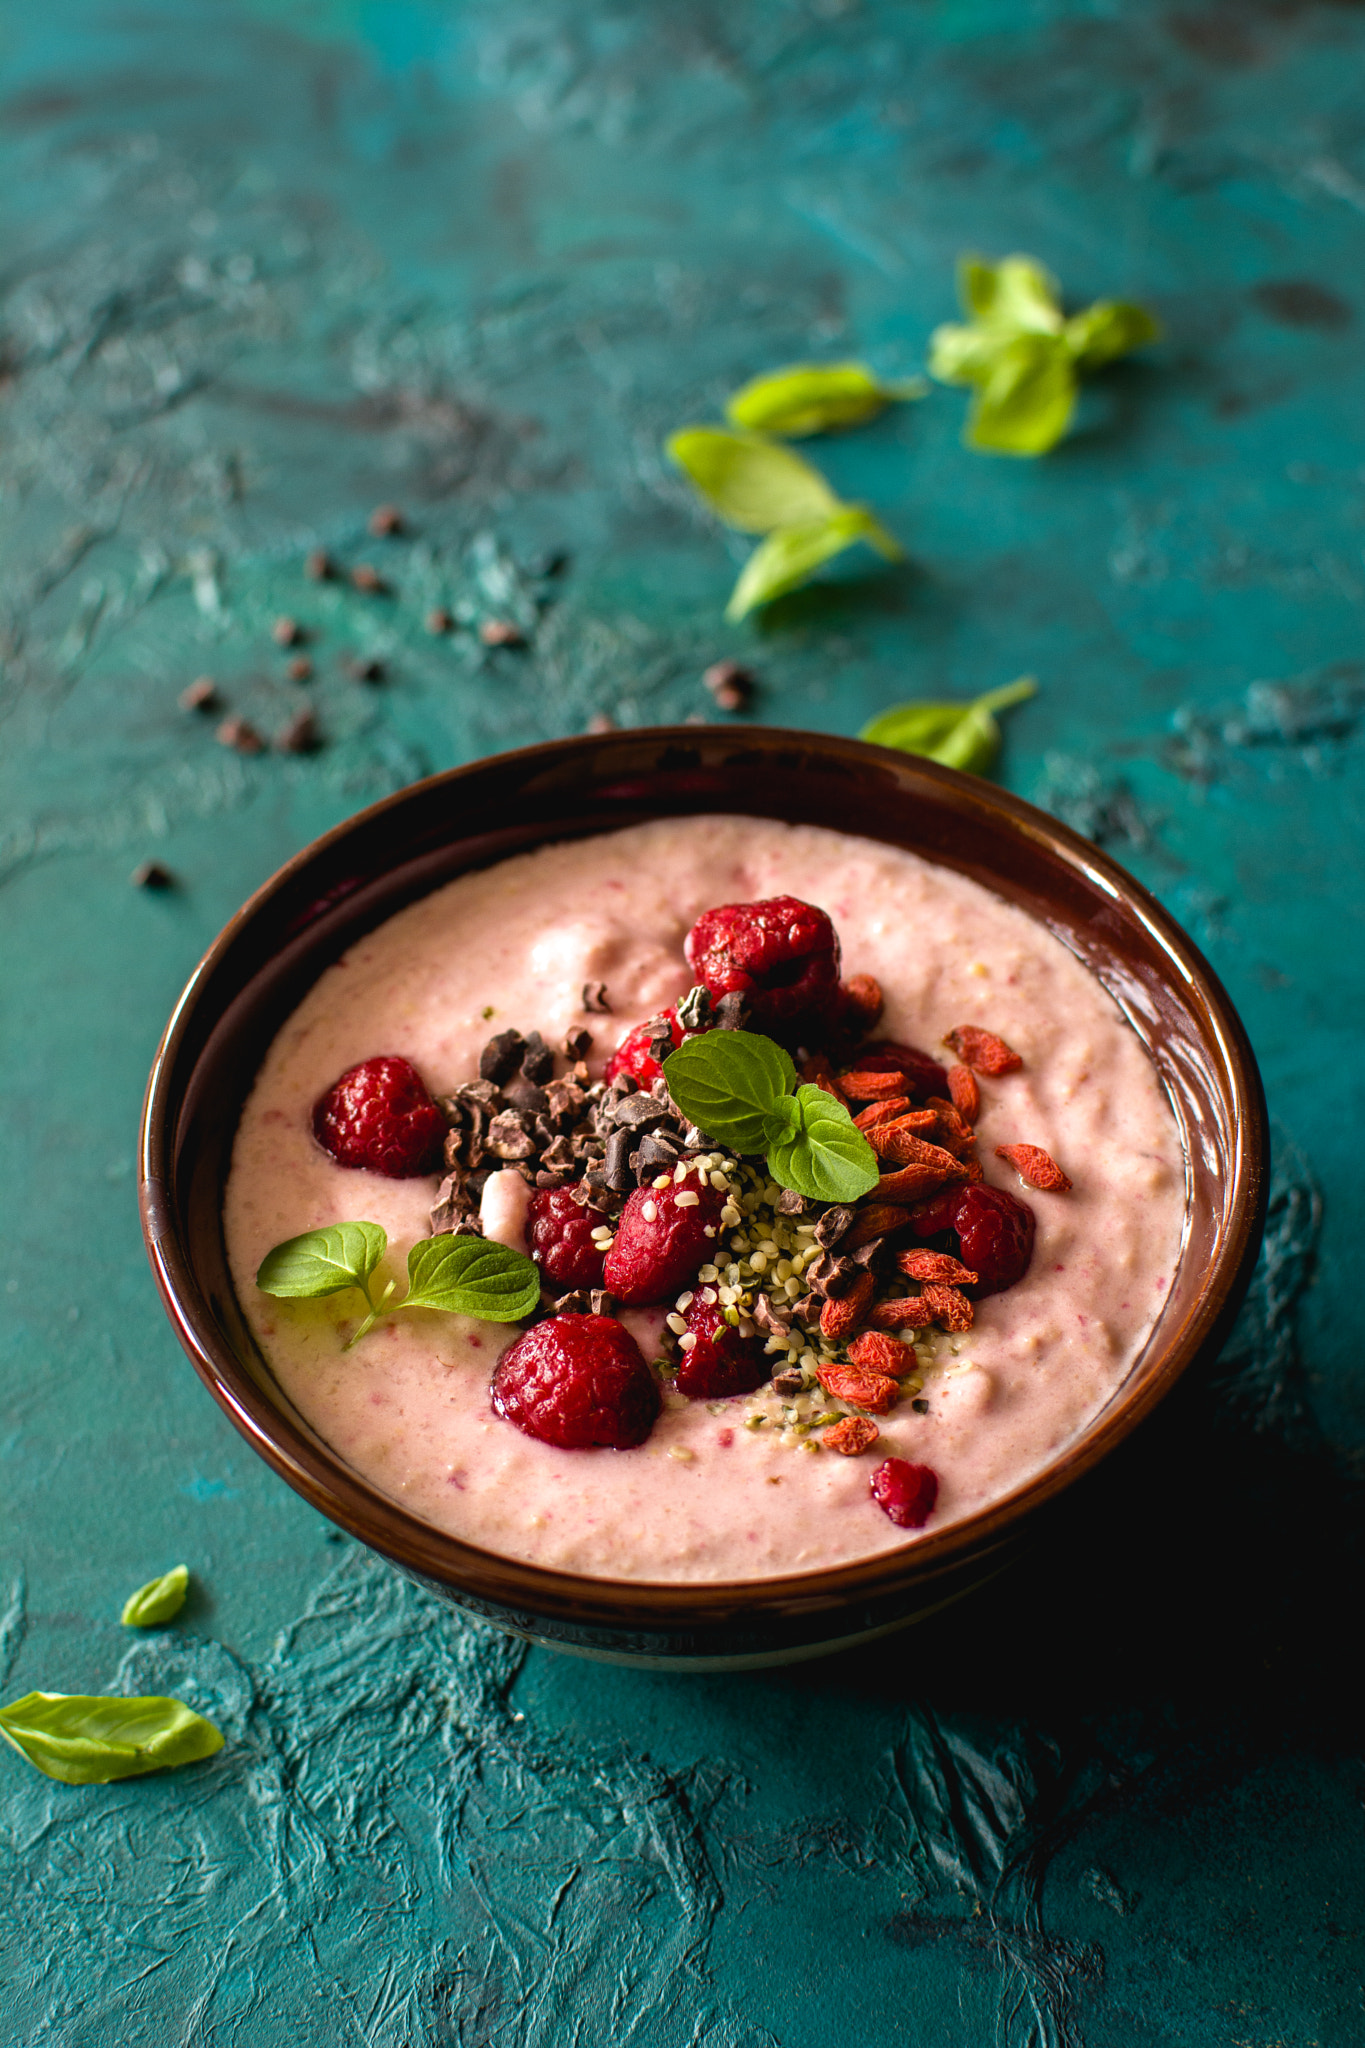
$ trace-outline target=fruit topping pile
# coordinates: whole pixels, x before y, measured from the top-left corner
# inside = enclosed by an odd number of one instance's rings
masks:
[[[986,1181],[974,1136],[983,1090],[1021,1068],[1021,1056],[983,1026],[961,1025],[944,1033],[952,1065],[913,1045],[871,1037],[882,1008],[880,988],[867,974],[842,981],[840,940],[823,910],[787,896],[706,911],[684,945],[696,983],[680,1004],[628,1032],[593,1080],[588,1031],[571,1032],[557,1056],[537,1032],[501,1031],[484,1047],[477,1076],[436,1097],[405,1058],[377,1056],[346,1072],[313,1108],[313,1135],[339,1163],[398,1177],[444,1171],[430,1223],[441,1243],[482,1235],[481,1202],[491,1174],[512,1168],[531,1188],[525,1235],[542,1288],[539,1312],[497,1361],[490,1394],[495,1413],[529,1435],[560,1448],[633,1447],[647,1438],[664,1401],[750,1399],[746,1423],[851,1458],[873,1450],[885,1418],[907,1400],[916,1412],[941,1348],[973,1328],[979,1302],[1021,1282],[1033,1256],[1035,1214],[1017,1194]],[[939,1482],[931,1467],[892,1455],[871,1474],[870,1497],[898,1527],[921,1528],[935,1508]],[[1027,1143],[995,1148],[1028,1188],[1061,1195],[1072,1183],[1043,1149]],[[664,1309],[660,1356],[648,1363],[616,1309]]]

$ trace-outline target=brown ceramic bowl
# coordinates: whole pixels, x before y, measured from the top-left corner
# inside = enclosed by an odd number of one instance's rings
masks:
[[[201,1378],[253,1448],[322,1513],[452,1603],[542,1643],[624,1661],[723,1668],[814,1655],[916,1619],[991,1576],[1016,1554],[1024,1530],[1147,1418],[1199,1355],[1211,1356],[1226,1334],[1252,1268],[1263,1220],[1266,1170],[1265,1105],[1252,1051],[1224,990],[1196,948],[1145,890],[1094,847],[1026,803],[980,780],[874,746],[811,734],[750,727],[682,727],[565,740],[485,760],[424,781],[362,812],[302,852],[249,900],[207,953],[177,1005],[151,1069],[141,1137],[140,1192],[147,1251],[170,1318]],[[1072,950],[1111,992],[1158,1067],[1182,1131],[1188,1171],[1187,1242],[1166,1304],[1131,1374],[1077,1441],[1014,1493],[967,1519],[867,1562],[763,1581],[688,1585],[608,1582],[515,1562],[459,1542],[415,1519],[350,1468],[291,1408],[256,1346],[232,1287],[219,1212],[238,1115],[269,1042],[321,970],[368,929],[451,877],[541,843],[696,812],[729,812],[814,823],[889,842],[964,872],[1030,913]]]

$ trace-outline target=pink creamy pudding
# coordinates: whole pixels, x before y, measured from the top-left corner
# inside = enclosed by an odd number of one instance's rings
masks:
[[[663,821],[538,851],[461,878],[387,921],[323,974],[272,1044],[241,1118],[226,1195],[225,1226],[235,1282],[251,1326],[285,1393],[321,1436],[376,1488],[451,1536],[506,1556],[607,1579],[695,1582],[757,1579],[859,1560],[919,1540],[876,1505],[868,1480],[888,1457],[931,1467],[939,1482],[929,1532],[1010,1493],[1085,1429],[1129,1372],[1168,1290],[1182,1241],[1186,1176],[1177,1128],[1153,1067],[1109,996],[1063,946],[1028,917],[964,877],[899,850],[823,829],[724,816]],[[923,1047],[948,1062],[943,1034],[966,1022],[989,1027],[1022,1056],[1020,1070],[982,1081],[976,1133],[987,1180],[1026,1199],[1038,1226],[1031,1267],[1018,1286],[979,1299],[969,1331],[915,1330],[916,1365],[869,1455],[841,1456],[820,1444],[821,1389],[796,1399],[771,1387],[724,1401],[690,1400],[668,1389],[650,1436],[634,1449],[561,1449],[523,1434],[490,1407],[490,1372],[519,1328],[422,1311],[379,1324],[350,1351],[341,1348],[359,1320],[356,1295],[300,1302],[267,1298],[254,1285],[261,1258],[280,1241],[339,1220],[370,1219],[388,1231],[390,1255],[378,1278],[402,1277],[408,1247],[428,1233],[437,1176],[397,1179],[337,1164],[312,1137],[312,1106],[344,1071],[381,1053],[410,1059],[437,1097],[475,1076],[489,1035],[511,1026],[557,1047],[574,1030],[590,1031],[595,1076],[626,1032],[682,997],[694,981],[681,951],[690,926],[709,907],[785,895],[823,907],[842,937],[844,976],[873,975],[886,1001],[875,1035]],[[528,1189],[514,1169],[501,1170],[481,1197],[484,1233],[523,1250]],[[1020,1142],[1044,1148],[1074,1184],[1061,1194],[1027,1188],[994,1148]],[[667,1307],[619,1311],[648,1360],[658,1357]],[[611,1014],[584,1010],[585,984],[604,983]]]

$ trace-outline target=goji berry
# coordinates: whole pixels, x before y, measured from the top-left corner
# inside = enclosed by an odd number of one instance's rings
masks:
[[[967,1067],[980,1074],[998,1076],[1021,1068],[1022,1060],[998,1035],[975,1025],[965,1025],[945,1034],[944,1043],[949,1045]]]
[[[1027,1185],[1042,1191],[1065,1192],[1072,1188],[1072,1182],[1045,1151],[1033,1145],[996,1146],[996,1155],[1010,1163]]]

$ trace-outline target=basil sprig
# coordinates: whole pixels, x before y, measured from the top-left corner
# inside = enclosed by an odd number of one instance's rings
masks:
[[[889,708],[869,721],[859,737],[877,744],[925,756],[941,764],[978,774],[985,774],[993,764],[1001,743],[1001,732],[994,713],[1035,695],[1037,686],[1034,678],[1028,675],[966,703],[913,702]]]
[[[1057,281],[1033,259],[1015,254],[994,265],[973,257],[963,257],[958,270],[959,293],[970,323],[941,325],[931,336],[929,370],[940,382],[975,386],[964,439],[970,447],[1024,457],[1036,456],[1052,448],[1067,431],[1075,407],[1080,377],[1159,337],[1159,324],[1142,308],[1122,301],[1098,301],[1069,319],[1063,313]]]
[[[70,1695],[34,1691],[0,1710],[0,1734],[44,1775],[70,1785],[104,1783],[186,1764],[213,1755],[223,1746],[223,1734],[210,1722],[174,1698]]]
[[[396,1283],[390,1281],[377,1301],[368,1282],[387,1249],[387,1233],[375,1222],[346,1222],[302,1234],[271,1249],[258,1270],[257,1287],[275,1297],[315,1299],[353,1288],[361,1291],[369,1311],[347,1345],[347,1350],[371,1329],[381,1315],[422,1308],[462,1314],[488,1321],[518,1321],[530,1314],[540,1297],[540,1271],[527,1256],[503,1245],[474,1236],[444,1233],[416,1242],[408,1254],[408,1291],[401,1301],[391,1301]]]
[[[879,415],[889,404],[923,397],[930,387],[922,376],[884,385],[867,366],[857,361],[821,364],[799,363],[756,377],[731,396],[726,405],[727,418],[738,428],[796,438],[858,425]]]
[[[743,569],[726,608],[726,617],[735,620],[806,582],[824,562],[864,539],[890,560],[902,557],[901,547],[866,506],[843,504],[816,469],[793,451],[759,434],[694,426],[673,434],[666,445],[669,456],[685,471],[696,489],[725,523],[741,531],[765,536]]]
[[[189,1578],[188,1568],[181,1564],[144,1585],[130,1596],[122,1608],[121,1621],[125,1626],[150,1627],[169,1621],[179,1612],[186,1598]]]
[[[706,1136],[743,1154],[765,1154],[768,1171],[779,1184],[808,1197],[831,1202],[852,1202],[871,1190],[880,1178],[876,1155],[844,1106],[814,1084],[797,1084],[796,1071],[788,1053],[768,1037],[743,1031],[718,1031],[689,1039],[663,1061],[663,1072],[674,1103]]]

